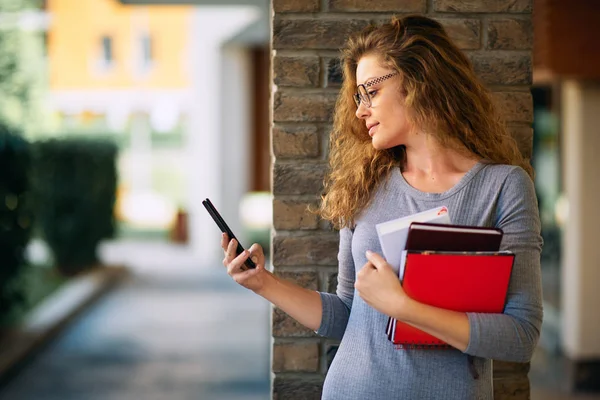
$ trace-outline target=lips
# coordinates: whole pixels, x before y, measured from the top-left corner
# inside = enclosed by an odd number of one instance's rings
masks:
[[[378,127],[379,123],[375,123],[371,124],[368,124],[367,127],[370,136],[373,136],[377,127]]]

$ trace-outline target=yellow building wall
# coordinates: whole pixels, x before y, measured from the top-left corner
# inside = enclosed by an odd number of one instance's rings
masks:
[[[48,35],[48,58],[51,90],[125,89],[129,88],[146,89],[177,89],[189,86],[188,56],[189,36],[192,11],[192,6],[173,6],[169,5],[143,6],[124,5],[117,0],[47,0],[47,11],[52,18]],[[153,66],[143,76],[138,72],[140,60],[140,47],[139,29],[149,32],[152,42]],[[112,37],[113,53],[113,67],[107,70],[101,68],[102,36]]]

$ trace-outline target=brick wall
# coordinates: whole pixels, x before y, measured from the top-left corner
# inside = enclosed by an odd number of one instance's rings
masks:
[[[308,205],[317,203],[326,167],[328,141],[333,109],[341,78],[337,55],[348,34],[374,22],[386,21],[393,14],[423,13],[441,21],[451,36],[472,60],[479,75],[494,92],[494,96],[524,154],[530,158],[532,147],[532,100],[529,90],[532,74],[532,0],[289,0],[271,0],[274,13],[272,39],[272,76],[276,90],[273,96],[272,113],[274,225],[272,261],[275,273],[308,288],[335,292],[338,236],[328,224],[305,211]],[[272,315],[273,353],[273,399],[319,399],[322,382],[336,349],[336,343],[319,337],[294,321],[275,307]],[[494,362],[495,399],[529,399],[528,365]]]

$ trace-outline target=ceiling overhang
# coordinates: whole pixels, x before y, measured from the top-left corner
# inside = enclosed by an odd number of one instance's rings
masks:
[[[249,5],[262,7],[266,9],[269,5],[269,0],[120,0],[122,4],[141,5],[148,5],[152,4],[157,5],[161,4],[168,5],[186,5],[184,4],[193,5],[220,6],[245,6]]]
[[[221,7],[250,6],[258,8],[261,14],[261,18],[258,21],[247,28],[230,41],[250,45],[263,45],[268,43],[270,38],[269,25],[269,16],[270,0],[119,0],[122,4],[135,6],[152,5],[189,5],[215,7]]]

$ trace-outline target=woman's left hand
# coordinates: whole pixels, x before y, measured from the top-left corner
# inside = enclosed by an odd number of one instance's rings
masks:
[[[377,254],[367,250],[366,256],[368,261],[357,274],[356,280],[354,285],[362,299],[372,307],[386,315],[397,318],[410,299],[403,290],[398,276],[384,258]]]

